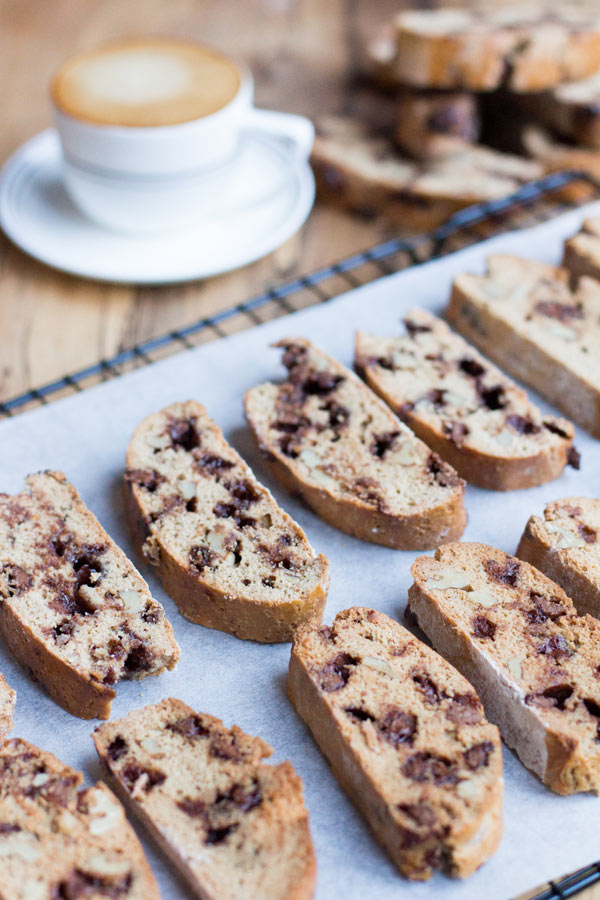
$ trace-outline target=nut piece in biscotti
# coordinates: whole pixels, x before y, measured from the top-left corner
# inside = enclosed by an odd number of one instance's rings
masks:
[[[172,698],[138,710],[98,728],[93,735],[97,751],[111,781],[147,827],[198,897],[213,900],[310,900],[314,892],[316,866],[307,813],[303,800],[302,783],[289,761],[273,766],[261,761],[273,751],[261,738],[248,736],[236,726],[228,730],[218,718],[195,711],[181,701]]]
[[[428,879],[438,868],[453,876],[467,877],[495,852],[502,834],[502,757],[498,729],[486,721],[480,701],[469,683],[449,664],[388,616],[366,608],[352,608],[338,614],[331,627],[306,626],[294,638],[288,681],[289,695],[301,717],[305,720],[336,775],[402,873],[412,879]]]
[[[13,726],[13,712],[15,704],[15,693],[7,683],[3,675],[0,674],[0,747],[6,736]]]
[[[6,742],[0,750],[0,900],[72,900],[118,898],[122,900],[160,900],[159,891],[140,844],[117,798],[103,783],[82,790],[82,774],[62,764],[56,757],[22,740],[14,739]]]
[[[400,150],[417,159],[435,159],[464,150],[466,145],[476,142],[479,134],[479,126],[477,100],[472,94],[457,92],[422,91],[406,89],[399,93],[397,104],[397,120],[393,139]]]
[[[600,68],[600,27],[597,16],[591,11],[572,3],[561,4],[558,17],[556,0],[542,4],[487,4],[474,9],[405,10],[395,18],[396,52],[392,64],[397,82],[414,86],[488,91],[504,86],[516,92],[545,90],[563,82],[587,77]]]
[[[504,254],[494,254],[488,258],[488,271],[486,275],[461,274],[455,278],[446,317],[452,326],[509,374],[533,388],[577,423],[596,436],[600,435],[600,284],[591,278],[582,278],[576,290],[569,289],[569,273],[565,269]]]
[[[280,508],[268,490],[257,482],[250,468],[226,442],[221,431],[198,402],[176,403],[146,418],[137,428],[128,447],[126,482],[130,516],[144,557],[158,568],[165,590],[175,599],[183,615],[193,622],[228,632],[245,639],[269,642],[290,640],[295,626],[311,618],[321,619],[329,583],[328,562],[323,555],[316,556],[301,528]]]
[[[544,509],[543,518],[533,515],[528,521],[518,547],[517,556],[530,563],[562,587],[565,592],[573,601],[580,614],[589,614],[600,618],[600,500],[583,497],[567,497],[548,503]]]
[[[311,159],[320,199],[368,218],[382,215],[398,228],[405,231],[428,230],[442,223],[453,213],[470,204],[505,196],[543,173],[539,163],[476,145],[468,146],[431,161],[418,162],[406,159],[399,155],[392,141],[374,132],[363,122],[351,117],[327,117],[317,122],[317,133]]]
[[[388,339],[358,331],[355,346],[355,367],[369,385],[406,423],[424,441],[468,481],[482,487],[498,490],[523,489],[557,478],[573,453],[573,426],[566,420],[543,414],[529,400],[526,393],[438,318],[425,310],[411,309],[404,318],[406,334]]]
[[[592,218],[584,221],[580,231],[565,242],[563,259],[562,263],[563,267],[569,270],[575,283],[582,277],[590,277],[600,281],[600,218]],[[600,167],[600,153],[598,158]]]
[[[0,494],[0,632],[16,659],[38,679],[54,700],[72,714],[84,718],[107,718],[115,695],[114,684],[124,678],[140,678],[174,668],[180,652],[161,605],[151,595],[145,581],[84,504],[78,493],[61,473],[48,471],[27,476],[24,491],[14,496]]]
[[[289,372],[283,384],[270,382],[248,390],[245,399],[245,413],[261,450],[265,455],[276,478],[291,492],[300,495],[311,508],[328,523],[360,539],[399,549],[431,548],[460,536],[465,528],[464,484],[455,471],[419,440],[355,374],[304,339],[282,340],[277,346],[283,348],[283,363]]]
[[[599,673],[600,621],[588,615],[580,616],[563,590],[531,565],[494,548],[480,543],[458,543],[439,548],[433,557],[419,557],[412,566],[414,582],[409,591],[409,608],[436,650],[457,667],[474,686],[480,696],[489,719],[498,725],[504,740],[515,751],[523,763],[559,795],[589,790],[600,794],[600,682]]]

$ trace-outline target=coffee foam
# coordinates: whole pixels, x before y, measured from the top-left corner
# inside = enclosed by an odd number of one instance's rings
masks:
[[[97,124],[136,127],[171,125],[186,122],[212,114],[227,105],[237,94],[241,81],[240,71],[234,62],[207,47],[183,41],[150,38],[124,41],[79,54],[64,63],[51,84],[51,95],[55,106],[62,112],[75,118]]]

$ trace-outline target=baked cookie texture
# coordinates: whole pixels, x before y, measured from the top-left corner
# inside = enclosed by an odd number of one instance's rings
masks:
[[[595,436],[600,436],[600,370],[595,363],[600,353],[600,282],[582,277],[576,289],[569,288],[569,272],[565,269],[505,254],[494,254],[488,258],[488,272],[484,275],[461,274],[455,278],[446,317],[452,326],[509,374],[533,388],[572,419]]]
[[[13,726],[13,714],[16,696],[15,692],[7,683],[3,675],[0,674],[0,747],[6,736]]]
[[[114,685],[123,678],[142,678],[174,667],[179,658],[179,649],[161,605],[151,595],[146,582],[84,504],[78,493],[62,473],[47,471],[28,476],[23,492],[13,496],[0,494],[0,632],[15,658],[40,681],[54,700],[72,714],[84,718],[107,718],[115,695]]]
[[[184,616],[194,622],[231,633],[241,638],[270,642],[290,640],[295,626],[308,619],[321,617],[329,584],[328,559],[314,552],[301,528],[281,509],[269,491],[258,482],[249,467],[228,444],[221,431],[198,402],[177,403],[147,417],[135,431],[128,448],[126,477],[127,503],[136,541],[147,561],[157,567],[165,589],[174,598]]]
[[[287,686],[291,700],[329,762],[334,773],[402,874],[409,878],[423,880],[439,869],[459,878],[468,876],[496,851],[502,832],[502,757],[498,729],[486,721],[480,701],[469,683],[449,664],[388,616],[370,609],[355,607],[339,613],[330,627],[305,626],[294,638]]]
[[[477,99],[474,95],[464,92],[445,92],[404,89],[398,92],[397,105],[397,122],[394,134],[395,143],[399,149],[415,159],[426,160],[439,159],[456,152],[466,151],[468,145],[477,142],[480,128]]]
[[[571,273],[572,279],[576,284],[581,277],[590,277],[600,281],[600,218],[591,218],[584,221],[580,230],[577,234],[565,241],[562,265]],[[599,154],[599,168],[600,166],[600,152]]]
[[[419,162],[402,157],[391,140],[375,132],[363,122],[351,117],[327,117],[317,121],[317,132],[311,160],[316,179],[319,198],[368,219],[382,214],[396,227],[404,231],[429,230],[443,223],[453,213],[470,204],[505,196],[542,174],[543,168],[538,162],[503,153],[478,145],[465,145],[439,158]]]
[[[310,900],[314,894],[316,867],[307,811],[303,802],[302,784],[289,761],[273,766],[261,761],[273,751],[262,739],[245,734],[236,726],[228,730],[218,718],[195,711],[181,701],[171,698],[129,713],[125,718],[101,725],[94,733],[94,741],[101,760],[115,786],[145,824],[198,897],[207,900]]]
[[[291,492],[299,495],[324,521],[360,539],[399,549],[415,549],[432,547],[461,535],[465,527],[464,484],[455,471],[424,445],[354,373],[304,339],[286,339],[277,344],[283,351],[283,363],[288,371],[287,379],[279,384],[271,382],[250,389],[245,396],[246,417],[275,477]]]
[[[81,789],[82,775],[59,761],[56,757],[20,739],[11,739],[0,748],[0,855],[1,861],[0,900],[98,900],[117,898],[121,900],[160,900],[159,891],[140,844],[117,798],[103,783]]]
[[[541,91],[562,83],[587,77],[600,68],[600,26],[592,5],[561,3],[558,17],[556,3],[529,3],[514,5],[477,3],[472,9],[407,10],[399,13],[395,20],[396,54],[390,62],[397,82],[414,86],[489,91],[503,86],[514,92]]]
[[[541,413],[521,389],[460,336],[453,332],[444,321],[423,309],[411,309],[404,316],[405,334],[389,338],[358,332],[355,341],[355,368],[367,383],[410,428],[466,480],[482,487],[498,490],[520,489],[540,484],[558,477],[574,452],[573,445],[574,429],[568,421]]]
[[[489,719],[499,726],[504,741],[549,788],[562,795],[583,791],[600,792],[600,674],[599,663],[600,621],[588,615],[579,616],[571,600],[559,586],[528,563],[482,543],[458,543],[439,548],[433,557],[419,557],[411,567],[414,583],[409,590],[409,607],[435,648],[470,680],[480,696]]]
[[[543,517],[532,515],[526,525],[516,553],[518,557],[530,563],[562,587],[565,592],[572,600],[580,614],[589,614],[600,618],[600,500],[584,497],[566,497],[548,503],[544,508]]]

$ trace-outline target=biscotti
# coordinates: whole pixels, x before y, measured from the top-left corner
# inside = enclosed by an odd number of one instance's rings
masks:
[[[0,750],[0,900],[105,900],[112,897],[121,900],[160,900],[160,894],[139,842],[125,816],[123,807],[103,783],[81,790],[82,774],[63,764],[53,756],[22,740],[8,740]]]
[[[0,494],[0,632],[12,653],[44,686],[52,698],[69,712],[83,718],[107,718],[115,692],[114,685],[123,678],[140,678],[174,668],[180,652],[161,605],[153,599],[143,578],[86,507],[78,493],[61,473],[48,471],[28,476],[24,491],[14,496]]]
[[[586,497],[568,497],[550,502],[544,509],[542,518],[534,515],[528,520],[517,550],[517,556],[533,565],[562,587],[565,592],[572,600],[580,614],[590,614],[600,618],[600,500]]]
[[[269,766],[261,761],[273,752],[261,738],[249,736],[235,726],[228,730],[219,719],[195,711],[179,700],[167,699],[99,727],[93,736],[101,761],[123,797],[130,804],[201,900],[310,900],[314,892],[316,865],[301,781],[289,762]]]
[[[176,601],[182,614],[191,621],[228,632],[242,638],[268,642],[289,640],[297,624],[308,619],[321,617],[329,584],[328,562],[324,556],[316,556],[299,526],[280,508],[268,490],[258,483],[249,467],[227,443],[222,433],[200,404],[190,401],[170,406],[146,418],[135,431],[128,448],[126,481],[128,505],[137,540],[147,561],[157,566],[165,589]]]
[[[590,277],[600,281],[600,219],[592,218],[584,221],[580,230],[577,234],[565,241],[562,265],[570,272],[575,283],[582,277]]]
[[[13,712],[15,704],[15,693],[7,683],[4,677],[0,673],[0,747],[4,739],[13,726]]]
[[[399,149],[415,159],[432,159],[441,158],[466,149],[466,145],[476,143],[479,133],[479,126],[477,100],[473,95],[463,92],[450,92],[422,91],[405,89],[399,92],[397,102],[397,121],[394,133],[394,140]]]
[[[504,254],[496,254],[488,257],[488,271],[486,275],[461,274],[455,278],[446,318],[466,338],[509,374],[533,388],[577,423],[596,436],[600,436],[600,369],[597,362],[600,355],[600,283],[584,277],[573,292],[569,287],[569,273],[565,269]]]
[[[524,151],[538,163],[546,174],[555,172],[570,171],[589,173],[593,178],[600,179],[600,151],[577,146],[556,140],[547,130],[535,125],[530,125],[522,129],[521,142]],[[582,197],[589,200],[589,186],[576,179],[560,189],[560,198],[569,201],[575,201],[581,203]]]
[[[353,608],[338,614],[331,627],[306,626],[298,632],[293,644],[288,683],[290,697],[301,717],[305,720],[336,775],[402,873],[412,879],[428,879],[438,868],[453,876],[467,877],[496,850],[502,833],[502,759],[498,729],[485,720],[481,703],[468,682],[439,656],[386,615],[369,609]]]
[[[396,50],[393,66],[397,82],[414,86],[489,91],[504,86],[516,92],[545,90],[567,81],[585,78],[600,68],[600,26],[597,15],[572,3],[561,4],[558,17],[555,3],[521,5],[489,4],[467,9],[408,10],[400,12],[395,18]]]
[[[561,85],[550,91],[528,97],[524,100],[525,109],[540,123],[548,127],[578,145],[592,149],[600,149],[600,73],[596,72],[586,79]]]
[[[355,367],[369,385],[406,423],[429,446],[456,469],[460,476],[478,486],[499,490],[522,489],[543,483],[557,477],[573,454],[573,428],[568,421],[549,415],[543,416],[520,388],[437,317],[422,309],[411,309],[404,318],[406,334],[388,339],[358,331],[355,346]]]
[[[411,161],[400,156],[391,141],[374,132],[359,120],[349,117],[328,117],[317,122],[317,134],[311,159],[320,199],[368,218],[382,215],[400,230],[428,230],[442,223],[452,214],[467,205],[507,195],[542,174],[542,168],[537,162],[502,153],[477,145],[467,146],[438,159],[422,162]]]
[[[248,390],[244,401],[247,419],[275,477],[290,491],[302,497],[309,506],[329,524],[362,539],[398,549],[416,549],[436,546],[461,534],[465,528],[464,483],[453,470],[415,436],[355,374],[304,339],[288,339],[276,345],[284,350],[282,362],[288,371],[287,380],[278,384],[270,382]]]
[[[490,546],[474,543],[458,543],[439,548],[433,557],[419,557],[411,568],[415,583],[409,588],[409,608],[434,647],[472,683],[481,698],[488,718],[499,726],[504,740],[545,784],[560,795],[589,790],[600,794],[600,687],[599,670],[600,622],[590,616],[580,616],[563,590],[534,567]]]

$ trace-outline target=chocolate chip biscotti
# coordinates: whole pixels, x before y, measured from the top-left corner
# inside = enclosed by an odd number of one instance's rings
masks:
[[[520,388],[437,317],[422,309],[411,309],[404,318],[406,334],[388,339],[358,331],[355,346],[355,367],[369,385],[406,423],[415,433],[471,483],[497,490],[522,489],[557,478],[571,457],[575,461],[573,445],[574,429],[568,421],[549,415],[543,416]]]
[[[479,125],[477,101],[473,95],[465,92],[450,92],[424,91],[405,89],[399,92],[397,100],[397,119],[394,135],[395,144],[404,152],[416,159],[438,159],[467,149],[467,145],[477,141],[479,133]]]
[[[157,566],[166,591],[175,599],[183,615],[193,622],[232,633],[242,638],[268,642],[289,640],[297,624],[308,619],[321,617],[329,584],[328,562],[324,556],[315,554],[301,528],[280,508],[269,491],[257,481],[249,467],[225,440],[221,431],[199,403],[191,401],[170,406],[146,418],[137,428],[128,447],[126,480],[128,505],[137,540],[147,561]]]
[[[219,719],[195,711],[179,700],[167,699],[99,727],[94,734],[95,745],[103,765],[125,800],[130,804],[201,900],[310,900],[314,893],[316,864],[300,779],[289,762],[269,766],[261,761],[273,752],[261,738],[249,736],[235,726],[228,730]]]
[[[0,674],[0,747],[4,739],[13,726],[13,712],[15,704],[15,693],[7,683],[3,675]]]
[[[600,371],[596,362],[600,353],[600,283],[584,277],[574,291],[569,288],[569,272],[565,269],[504,254],[494,254],[488,258],[488,272],[484,275],[461,274],[455,278],[446,318],[459,332],[508,373],[533,388],[577,423],[596,436],[600,436]]]
[[[599,669],[600,621],[588,615],[580,616],[563,590],[531,565],[494,548],[478,543],[458,543],[439,548],[433,557],[418,557],[411,569],[415,581],[409,592],[409,607],[435,648],[462,672],[476,688],[489,718],[499,726],[504,740],[546,785],[560,795],[589,790],[600,794],[600,686]]]
[[[517,551],[517,556],[533,565],[562,587],[574,603],[579,613],[587,613],[600,618],[600,500],[583,497],[567,497],[548,503],[544,508],[543,517],[531,516],[527,523]]]
[[[363,608],[352,608],[338,614],[331,627],[306,626],[298,632],[293,644],[288,683],[290,697],[301,717],[305,720],[336,775],[402,873],[412,879],[428,879],[438,868],[459,878],[471,875],[497,848],[502,832],[502,759],[498,729],[486,721],[480,701],[469,683],[452,667],[399,624],[382,613]]]
[[[115,695],[114,685],[123,678],[140,678],[174,668],[180,652],[161,605],[151,595],[145,581],[84,504],[78,493],[61,473],[48,471],[28,476],[24,490],[15,496],[0,494],[0,632],[12,653],[43,685],[53,699],[71,713],[84,718],[107,718]]]
[[[248,390],[245,399],[245,412],[260,449],[264,452],[275,477],[290,491],[301,496],[310,507],[328,523],[358,538],[398,549],[416,549],[436,546],[461,534],[465,528],[464,484],[455,471],[420,441],[356,375],[303,338],[280,341],[287,378],[282,384],[270,382]]]
[[[22,740],[14,739],[6,742],[0,751],[0,900],[117,900],[160,900],[159,891],[140,844],[124,813],[122,806],[110,790],[102,783],[86,789],[81,789],[82,774],[63,764],[53,756]]]
[[[584,221],[580,230],[577,234],[565,241],[562,265],[570,272],[575,283],[582,277],[590,277],[600,281],[600,218],[591,218]]]

